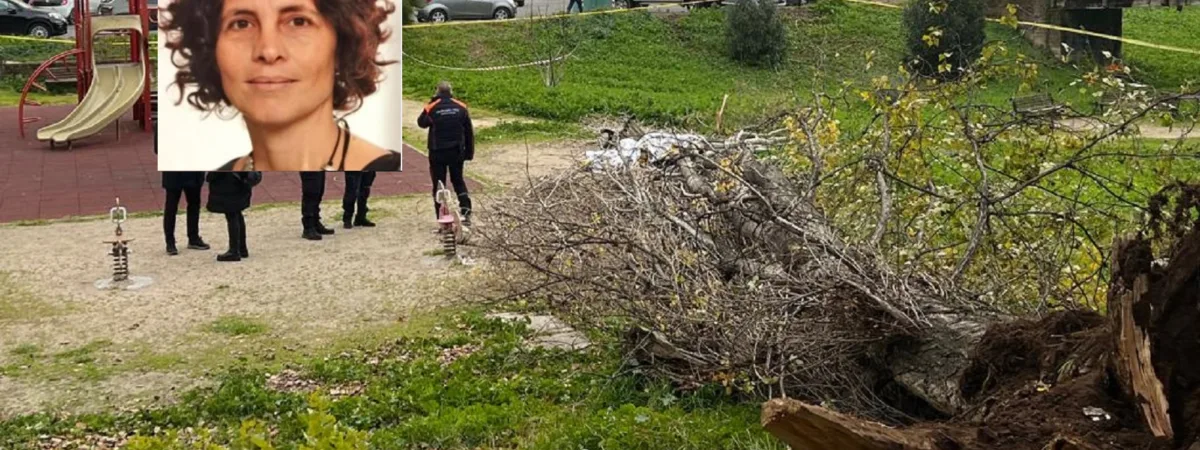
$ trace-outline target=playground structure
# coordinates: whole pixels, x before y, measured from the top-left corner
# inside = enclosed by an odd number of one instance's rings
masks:
[[[153,283],[153,279],[145,276],[130,276],[128,257],[130,252],[129,243],[134,239],[125,237],[122,224],[128,220],[127,209],[121,205],[119,196],[115,206],[110,209],[110,221],[116,225],[113,239],[101,242],[111,245],[111,250],[108,254],[113,260],[113,273],[111,277],[97,280],[94,284],[97,289],[106,290],[116,289],[135,290],[144,288]]]
[[[439,216],[437,220],[439,225],[439,234],[443,248],[443,252],[446,258],[452,258],[458,255],[458,245],[465,243],[468,237],[468,231],[464,226],[457,202],[454,195],[447,189],[442,181],[438,181],[435,199],[439,204]]]
[[[41,121],[41,117],[26,117],[24,107],[40,105],[27,97],[32,87],[45,91],[48,84],[75,83],[78,106],[60,121],[37,130],[37,140],[50,142],[52,148],[61,143],[66,143],[69,149],[73,141],[97,134],[113,122],[120,140],[120,119],[132,107],[135,117],[143,131],[152,131],[157,99],[151,80],[154,65],[149,53],[149,14],[146,0],[128,0],[130,14],[109,16],[92,17],[89,0],[77,0],[73,14],[75,33],[75,47],[48,59],[35,69],[22,89],[18,110],[19,130],[21,138],[25,138],[25,124]],[[129,36],[129,61],[118,62],[98,61],[95,45],[95,36],[107,33],[125,34]]]

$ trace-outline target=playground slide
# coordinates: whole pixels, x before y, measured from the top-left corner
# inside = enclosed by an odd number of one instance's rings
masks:
[[[62,143],[94,135],[125,114],[139,99],[144,89],[146,66],[144,62],[130,63],[94,65],[94,75],[89,89],[80,104],[60,122],[38,129],[37,138],[43,141],[50,140],[57,143]],[[124,16],[104,16],[91,18],[93,33],[108,30],[141,29],[141,24],[139,16],[128,15]]]

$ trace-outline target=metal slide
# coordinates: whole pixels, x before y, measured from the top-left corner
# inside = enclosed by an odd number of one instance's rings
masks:
[[[145,87],[146,55],[142,55],[141,62],[97,65],[93,59],[94,75],[89,89],[83,99],[72,112],[59,122],[49,125],[38,130],[37,135],[38,140],[54,143],[64,143],[94,135],[122,116],[136,104]],[[136,15],[91,17],[93,37],[96,33],[108,30],[141,30],[141,18]]]

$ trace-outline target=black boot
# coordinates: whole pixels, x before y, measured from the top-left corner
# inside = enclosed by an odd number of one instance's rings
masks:
[[[217,260],[222,262],[233,261],[240,261],[240,256],[239,251],[241,240],[244,235],[242,229],[243,225],[236,213],[232,213],[226,212],[226,219],[229,237],[229,250],[217,256]]]
[[[166,252],[170,255],[177,255],[178,251],[175,244],[173,243],[168,243],[166,246]]]
[[[354,226],[369,227],[375,227],[376,224],[368,220],[364,215],[360,217],[356,217],[353,223]]]
[[[248,258],[249,254],[246,241],[246,228],[245,224],[244,215],[239,215],[239,239],[238,243],[239,255],[242,258]]]
[[[466,227],[471,227],[471,211],[468,209],[461,209],[462,221],[462,225]]]
[[[314,228],[319,234],[324,235],[331,235],[335,233],[334,230],[326,227],[318,220],[314,220],[314,224],[315,224]]]
[[[314,220],[307,218],[303,219],[304,225],[304,229],[302,235],[304,239],[316,241],[322,239],[322,237],[317,231],[313,225]]]
[[[187,247],[188,249],[199,250],[207,250],[212,248],[200,238],[193,240],[189,240]]]

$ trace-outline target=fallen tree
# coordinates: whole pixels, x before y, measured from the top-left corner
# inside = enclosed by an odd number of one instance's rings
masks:
[[[796,450],[839,449],[1043,448],[1048,449],[1200,449],[1200,362],[1200,338],[1195,326],[1200,316],[1200,232],[1189,210],[1200,211],[1194,187],[1182,187],[1184,194],[1176,204],[1176,222],[1170,239],[1155,258],[1154,240],[1141,234],[1120,239],[1114,247],[1112,287],[1109,291],[1108,321],[1093,314],[1066,313],[1041,321],[999,325],[985,337],[963,384],[985,395],[972,410],[944,424],[899,430],[841,415],[794,400],[771,400],[764,405],[763,426]],[[983,367],[996,380],[991,387],[972,383]],[[1027,358],[1023,364],[1011,358],[1019,354]]]
[[[598,172],[580,171],[538,181],[525,192],[508,198],[478,231],[484,247],[496,258],[521,265],[505,282],[514,293],[538,292],[583,317],[623,316],[638,324],[654,324],[653,330],[637,327],[630,335],[645,360],[665,359],[674,363],[654,366],[682,384],[700,385],[718,377],[733,388],[755,385],[776,394],[825,399],[886,418],[914,413],[945,418],[958,412],[964,404],[957,382],[969,361],[967,356],[988,325],[1004,316],[926,276],[901,276],[870,250],[848,245],[778,167],[759,161],[741,141],[754,141],[758,136],[746,135],[719,145],[688,141],[650,167]],[[892,404],[914,404],[901,414]],[[896,398],[880,399],[881,391]]]
[[[529,189],[508,196],[478,232],[484,250],[508,269],[497,272],[512,296],[543,296],[557,308],[600,326],[615,318],[632,325],[626,337],[636,359],[686,389],[716,381],[736,390],[823,403],[867,419],[830,415],[814,405],[786,405],[766,426],[804,436],[823,428],[846,439],[844,447],[812,446],[812,435],[807,448],[1027,448],[1033,438],[1052,448],[1124,448],[1132,442],[1170,449],[1194,437],[1195,367],[1179,364],[1197,345],[1189,325],[1199,314],[1195,286],[1195,268],[1200,266],[1200,236],[1180,233],[1177,220],[1166,268],[1151,269],[1148,241],[1138,237],[1114,245],[1114,274],[1108,301],[1112,324],[1093,313],[1067,312],[1039,322],[1020,321],[987,306],[935,276],[918,272],[897,273],[872,248],[847,244],[822,213],[781,169],[754,156],[756,135],[746,134],[715,145],[695,136],[678,140],[676,147],[617,170],[574,171],[533,181]],[[946,426],[885,433],[865,419],[895,423],[933,418]],[[1096,427],[1121,439],[1099,439],[1089,434]]]
[[[543,298],[551,307],[597,327],[622,330],[634,362],[686,389],[717,382],[732,391],[802,402],[777,405],[767,427],[806,440],[799,448],[1178,448],[1194,430],[1181,410],[1188,403],[1190,382],[1173,381],[1180,368],[1158,356],[1161,334],[1145,318],[1146,302],[1170,305],[1152,275],[1140,284],[1117,284],[1106,270],[1128,245],[1106,247],[1116,230],[1136,222],[1141,211],[1142,187],[1111,174],[1111,165],[1168,167],[1173,159],[1194,157],[1176,146],[1110,146],[1163,103],[1144,92],[1126,92],[1093,130],[1073,130],[1059,119],[972,103],[969,87],[987,82],[983,75],[974,81],[930,90],[921,85],[858,92],[878,116],[852,137],[840,131],[834,99],[817,95],[813,103],[782,121],[726,138],[606,130],[602,151],[588,152],[590,170],[564,171],[497,199],[476,233],[486,258],[499,264],[498,280],[509,298]],[[1114,324],[1080,306],[1102,309],[1104,297],[1121,322]],[[1021,320],[1022,313],[1065,309],[1040,321]],[[1184,336],[1180,318],[1165,317],[1162,326]],[[1178,357],[1184,341],[1161,343]],[[1171,286],[1184,286],[1189,278],[1176,271]],[[889,431],[887,425],[935,424]],[[1173,238],[1184,221],[1176,210]]]

